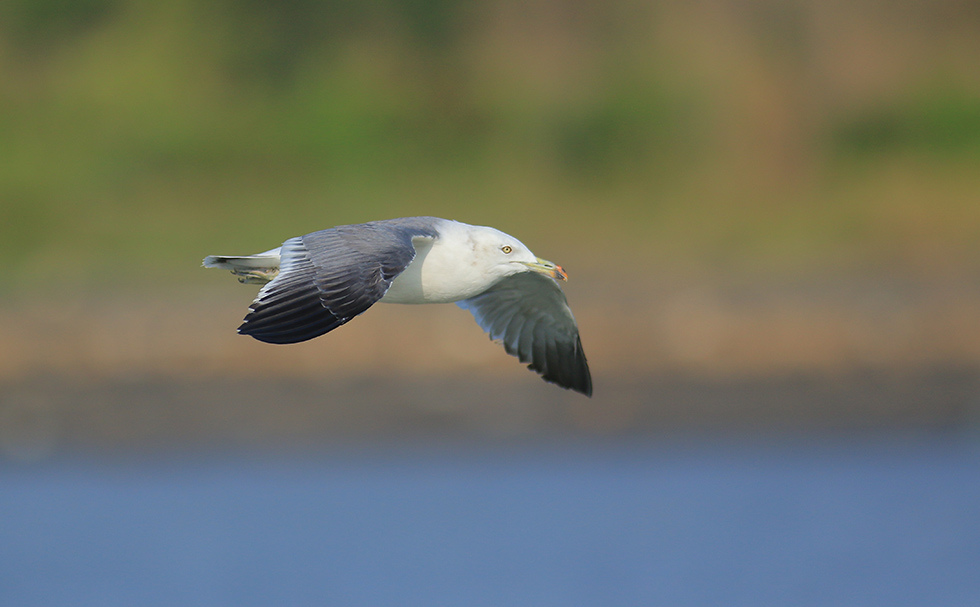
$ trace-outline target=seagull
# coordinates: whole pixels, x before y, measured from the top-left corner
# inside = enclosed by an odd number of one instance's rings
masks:
[[[478,324],[510,354],[542,376],[544,380],[588,396],[592,394],[591,377],[574,316],[557,281],[567,281],[567,275],[561,266],[535,256],[521,241],[496,229],[433,217],[406,217],[330,228],[286,240],[279,248],[248,256],[207,256],[203,267],[228,269],[244,284],[263,284],[237,332],[267,343],[288,344],[310,340],[343,325],[378,302],[408,304],[453,303],[471,312]]]

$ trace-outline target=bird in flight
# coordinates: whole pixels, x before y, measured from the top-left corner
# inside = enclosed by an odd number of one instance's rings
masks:
[[[568,280],[565,271],[558,265],[535,256],[522,242],[496,229],[433,217],[407,217],[331,228],[288,239],[279,248],[248,256],[207,256],[203,266],[230,270],[244,284],[263,284],[237,332],[268,343],[285,344],[307,341],[341,326],[376,303],[454,303],[471,312],[479,325],[508,352],[551,383],[591,396],[593,384],[576,322],[558,282]]]

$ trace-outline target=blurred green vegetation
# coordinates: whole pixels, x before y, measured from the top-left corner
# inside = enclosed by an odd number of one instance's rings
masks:
[[[926,91],[918,91],[912,96],[878,104],[840,122],[835,133],[835,149],[840,152],[866,158],[899,152],[937,154],[954,157],[961,155],[974,159],[980,158],[980,102],[975,94],[961,90],[945,90],[941,87],[933,87]]]
[[[574,267],[698,271],[830,272],[884,266],[917,271],[980,268],[980,16],[976,3],[731,0],[689,3],[580,0],[539,2],[436,0],[242,0],[8,0],[0,6],[0,242],[9,290],[48,284],[138,284],[206,279],[197,267],[204,254],[264,251],[290,236],[341,223],[428,213],[497,226],[533,244],[534,250]]]

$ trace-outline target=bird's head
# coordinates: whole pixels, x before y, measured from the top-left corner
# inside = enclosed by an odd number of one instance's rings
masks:
[[[533,271],[557,280],[566,281],[567,275],[561,266],[536,256],[520,241],[509,235],[492,228],[484,228],[474,238],[474,249],[479,257],[486,265],[485,272],[503,277],[526,271]]]

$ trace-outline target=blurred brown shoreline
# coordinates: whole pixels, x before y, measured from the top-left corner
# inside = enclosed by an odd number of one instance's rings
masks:
[[[798,373],[845,374],[856,369],[980,368],[980,276],[913,278],[907,275],[776,279],[772,277],[701,279],[655,283],[636,275],[579,275],[564,288],[580,326],[583,342],[595,375],[617,377],[682,374],[711,377],[771,376]],[[73,292],[71,296],[36,294],[0,300],[0,386],[38,375],[64,375],[92,382],[143,376],[203,377],[283,377],[312,378],[372,375],[434,375],[465,373],[514,378],[517,362],[487,340],[469,314],[453,305],[419,306],[376,305],[340,329],[320,338],[291,346],[269,346],[234,333],[257,289],[236,284],[233,278],[214,271],[214,285],[147,291]]]
[[[980,421],[980,378],[975,369],[934,368],[910,373],[867,369],[833,377],[815,373],[762,377],[647,376],[630,379],[601,378],[604,391],[591,401],[524,378],[502,381],[474,375],[406,377],[347,376],[336,378],[198,379],[151,376],[94,383],[63,376],[37,376],[2,387],[0,453],[25,459],[61,451],[142,450],[164,448],[310,448],[378,441],[440,441],[493,442],[535,439],[665,438],[695,434],[723,436],[754,435],[798,435],[853,432],[975,431]]]
[[[553,437],[664,436],[675,432],[808,431],[871,429],[969,429],[980,421],[980,281],[962,277],[913,280],[905,276],[776,282],[771,278],[656,285],[583,276],[566,289],[580,324],[597,391],[591,400],[542,382],[485,337],[467,313],[452,306],[377,306],[341,329],[309,343],[283,347],[265,345],[234,333],[254,290],[233,284],[156,293],[81,295],[69,301],[21,298],[0,305],[0,450],[23,458],[62,450],[180,446],[311,446],[349,441],[430,438],[480,440]]]

